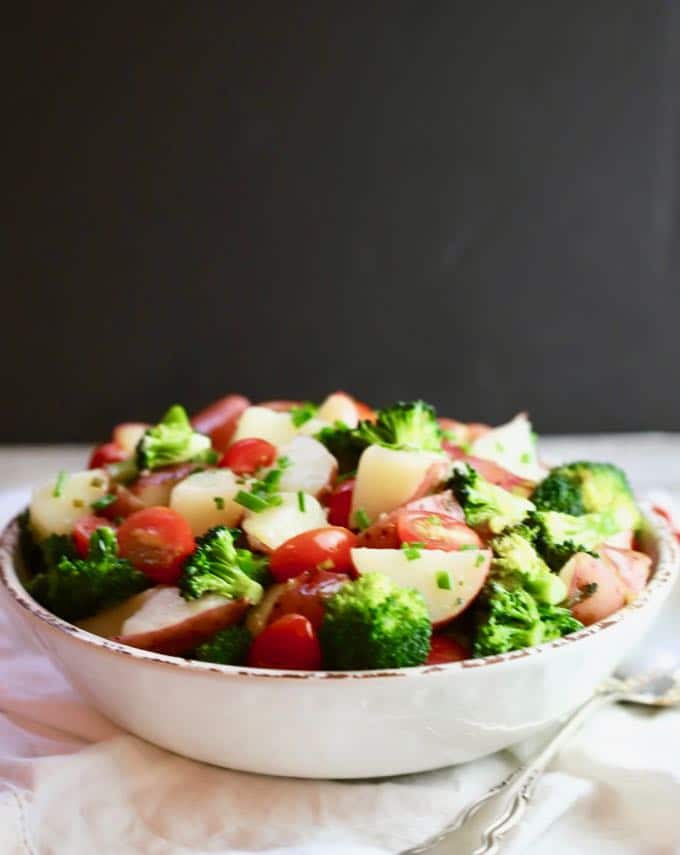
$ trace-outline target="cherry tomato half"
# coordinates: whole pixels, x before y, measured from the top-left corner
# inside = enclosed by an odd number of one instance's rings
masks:
[[[289,539],[274,550],[270,557],[270,571],[275,580],[281,582],[299,575],[303,572],[317,568],[350,575],[354,578],[357,575],[351,559],[351,550],[356,544],[356,535],[342,527],[325,527],[304,532]]]
[[[222,452],[226,451],[239,419],[244,410],[250,405],[250,401],[245,397],[238,395],[228,395],[217,400],[194,415],[191,420],[194,429],[199,432],[210,436],[214,448]]]
[[[102,467],[108,464],[119,462],[125,459],[129,456],[121,446],[114,442],[109,442],[96,446],[92,452],[88,466],[89,470]]]
[[[108,519],[92,514],[90,514],[79,519],[75,524],[72,534],[72,536],[76,550],[82,558],[87,558],[91,536],[98,528],[105,527],[115,529],[115,527]]]
[[[350,515],[353,493],[356,479],[350,478],[337,485],[333,491],[327,498],[325,503],[328,509],[328,520],[330,524],[334,526],[349,527]]]
[[[401,542],[415,542],[422,543],[425,549],[438,549],[448,551],[455,551],[464,546],[482,547],[482,542],[478,535],[473,530],[463,523],[445,515],[424,511],[404,511],[397,516],[397,531]]]
[[[255,473],[260,467],[272,465],[276,458],[277,451],[275,446],[263,439],[257,438],[244,438],[231,445],[222,458],[219,464],[220,467],[227,468],[240,475]]]
[[[321,666],[321,648],[315,632],[309,620],[304,616],[297,614],[287,614],[270,624],[253,640],[248,657],[248,665],[252,667],[303,670],[318,670]]]
[[[270,623],[287,614],[293,613],[301,615],[307,618],[316,631],[321,626],[325,613],[325,606],[324,601],[343,587],[349,580],[349,575],[316,569],[303,573],[287,582],[278,596],[272,608],[269,618]]]
[[[450,662],[462,661],[470,657],[470,651],[463,645],[448,636],[434,634],[431,639],[429,656],[426,661],[427,665],[438,664],[442,664]]]
[[[176,582],[181,574],[183,562],[193,551],[196,545],[188,523],[178,512],[166,507],[150,507],[133,513],[122,523],[118,532],[119,551],[121,556],[130,560],[133,565],[157,583],[170,584]]]

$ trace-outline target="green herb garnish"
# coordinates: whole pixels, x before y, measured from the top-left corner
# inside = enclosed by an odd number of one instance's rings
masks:
[[[62,470],[58,473],[52,495],[55,498],[61,498],[65,484],[68,478],[67,471]]]
[[[306,509],[305,500],[305,493],[301,490],[297,492],[297,498],[299,510],[304,513]]]
[[[438,589],[447,590],[451,590],[451,581],[449,573],[446,571],[438,571],[436,574],[436,581]]]
[[[355,525],[359,530],[363,531],[370,526],[371,522],[365,510],[363,509],[358,509],[354,515],[354,519]]]
[[[215,505],[218,510],[224,510],[225,505],[225,501],[223,497],[219,496],[214,496],[213,499]]]
[[[312,402],[306,401],[300,405],[292,408],[290,412],[291,418],[294,426],[298,428],[311,419],[312,419],[318,410],[318,406]]]
[[[95,511],[101,511],[105,509],[115,502],[117,498],[116,495],[108,493],[110,494],[106,494],[96,501],[91,503],[91,508]]]
[[[422,550],[424,548],[424,544],[420,542],[405,542],[401,544],[401,548],[405,555],[409,561],[420,559]]]

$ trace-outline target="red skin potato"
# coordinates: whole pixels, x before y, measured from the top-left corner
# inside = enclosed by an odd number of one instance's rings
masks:
[[[142,473],[128,488],[132,495],[141,501],[144,507],[168,505],[173,487],[180,481],[200,467],[195,463],[181,463]]]
[[[629,549],[622,549],[609,546],[601,546],[598,551],[615,569],[619,577],[633,597],[637,596],[643,590],[647,583],[651,568],[651,558],[646,554]]]
[[[305,616],[316,631],[321,625],[325,613],[324,600],[342,588],[349,580],[349,575],[316,569],[304,573],[288,581],[278,596],[269,615],[268,624],[285,615],[293,613]]]
[[[112,640],[137,648],[169,655],[182,655],[192,650],[220,630],[238,622],[250,604],[244,599],[230,601],[200,613],[178,623],[146,632],[129,635],[117,636]]]
[[[194,429],[210,437],[213,447],[218,451],[224,453],[228,448],[240,417],[245,409],[251,405],[250,400],[240,395],[229,395],[215,401],[194,415],[191,420]]]

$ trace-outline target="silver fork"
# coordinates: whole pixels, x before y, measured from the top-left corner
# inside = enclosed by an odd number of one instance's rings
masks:
[[[507,794],[511,796],[505,808],[481,834],[482,843],[471,855],[496,855],[499,851],[501,840],[509,831],[518,825],[533,795],[537,783],[548,764],[577,729],[595,712],[610,704],[618,702],[644,705],[650,707],[668,707],[680,705],[680,671],[670,674],[651,674],[643,676],[630,676],[625,679],[612,679],[576,711],[532,759],[515,770],[502,782],[488,791],[459,814],[457,818],[440,832],[423,843],[406,851],[401,855],[421,855],[460,829],[486,804],[494,798]]]

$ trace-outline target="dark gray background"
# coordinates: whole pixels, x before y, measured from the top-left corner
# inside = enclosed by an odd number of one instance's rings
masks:
[[[6,262],[0,360],[4,393],[0,441],[74,440],[103,436],[113,421],[153,418],[175,398],[193,407],[236,389],[254,397],[321,397],[326,390],[343,387],[374,403],[422,395],[450,416],[498,421],[528,407],[539,431],[680,428],[677,239],[677,140],[680,22],[671,2],[360,2],[356,0],[226,2],[28,3],[10,27],[11,94],[6,111]]]

